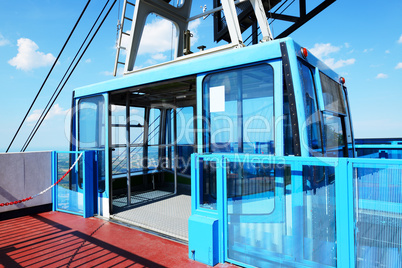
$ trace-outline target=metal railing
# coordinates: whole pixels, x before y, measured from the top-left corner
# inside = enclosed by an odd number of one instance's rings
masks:
[[[357,154],[357,157],[370,158],[375,158],[380,159],[378,158],[391,159],[402,159],[402,145],[400,144],[356,144],[355,146]]]
[[[198,215],[217,219],[221,233],[219,241],[219,260],[249,266],[265,267],[274,263],[299,267],[402,267],[402,258],[400,254],[402,247],[402,160],[376,159],[281,157],[258,155],[234,154],[192,154],[192,165],[193,182],[192,189],[192,215]],[[189,236],[193,236],[191,228]],[[204,237],[208,234],[198,234]]]

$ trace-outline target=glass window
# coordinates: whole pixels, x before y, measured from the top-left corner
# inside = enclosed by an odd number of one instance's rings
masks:
[[[304,252],[303,250],[304,259],[333,267],[336,267],[337,254],[336,223],[335,177],[335,167],[313,166],[303,166],[303,196],[304,204],[303,208],[304,212],[303,220],[304,234],[303,244]]]
[[[204,113],[208,122],[203,125],[207,132],[205,143],[209,146],[206,150],[212,152],[230,152],[274,154],[274,115],[273,111],[274,107],[273,102],[273,68],[269,65],[265,64],[233,70],[208,75],[204,81]]]
[[[200,170],[202,170],[201,178],[200,193],[200,207],[210,209],[216,210],[217,206],[217,198],[216,193],[217,195],[216,172],[216,162],[212,161],[204,161],[200,158]]]
[[[141,171],[145,168],[143,154],[144,156],[143,147],[141,146],[137,147],[135,147],[131,148],[130,153],[130,164],[131,172],[140,171]]]
[[[133,145],[140,145],[144,143],[144,130],[145,112],[145,108],[141,107],[130,107],[130,144]]]
[[[318,111],[318,107],[315,90],[314,77],[312,72],[309,67],[300,62],[299,63],[299,72],[301,77],[302,87],[302,93],[305,115],[305,121],[306,125],[305,130],[307,135],[309,155],[322,154],[322,147],[320,125],[320,116]]]
[[[112,175],[121,174],[123,174],[127,172],[127,152],[125,147],[120,147],[122,148],[113,148],[112,153]]]
[[[115,145],[122,144],[126,144],[126,106],[118,105],[111,105],[111,117],[112,127],[111,132],[112,144]]]
[[[159,133],[160,131],[161,113],[160,109],[151,108],[149,112],[149,119],[148,136],[147,165],[149,169],[156,168],[158,168],[159,164],[159,141],[160,137]]]
[[[88,148],[97,148],[101,147],[105,145],[104,132],[104,126],[105,122],[104,113],[104,101],[102,96],[98,96],[80,100],[79,105],[79,123],[78,127],[79,141],[79,148],[83,149]]]
[[[290,167],[285,165],[280,165],[245,162],[229,162],[227,172],[227,198],[226,202],[227,210],[227,253],[229,259],[245,263],[257,267],[281,267],[280,263],[275,263],[273,256],[288,255],[292,255],[292,251],[289,246],[289,241],[292,241],[292,215],[291,210],[292,204]]]
[[[345,143],[343,127],[342,125],[343,117],[325,113],[323,114],[324,128],[324,139],[326,150],[326,156],[333,157],[339,157],[348,156],[345,152]]]
[[[190,106],[189,107],[185,107],[177,108],[177,144],[189,144],[193,145],[194,143],[194,108]]]
[[[153,108],[151,109],[150,110],[149,120],[148,137],[148,145],[157,145],[159,144],[159,140],[160,120],[160,114],[161,114],[159,109],[155,109]]]
[[[80,100],[78,106],[78,150],[96,150],[98,157],[97,175],[98,179],[98,191],[102,193],[105,189],[105,105],[103,96],[94,96],[96,97],[85,98]],[[82,178],[80,177],[79,185],[82,186]]]
[[[177,133],[177,169],[178,173],[187,175],[191,175],[191,154],[194,153],[194,145],[195,141],[194,136],[194,107],[190,106],[185,107],[180,107],[176,109]],[[164,164],[165,167],[174,168],[175,164],[174,157],[174,149],[173,145],[174,141],[174,114],[175,114],[173,109],[168,109],[170,110],[166,110],[166,125],[165,132],[166,134],[164,138],[167,146],[168,147],[165,152],[166,161],[169,165]]]
[[[341,114],[346,114],[345,102],[344,97],[342,90],[341,85],[321,72],[320,73],[320,77],[323,94],[323,98],[324,102],[325,110],[330,111]]]

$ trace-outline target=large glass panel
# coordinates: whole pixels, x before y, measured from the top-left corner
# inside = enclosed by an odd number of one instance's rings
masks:
[[[103,192],[105,189],[105,157],[104,159],[105,151],[105,105],[103,96],[97,96],[81,99],[78,104],[78,150],[93,150],[97,151],[98,157],[97,167],[98,187],[98,192]]]
[[[195,141],[194,140],[194,108],[191,106],[187,107],[177,108],[177,144],[183,145],[185,144],[190,145],[194,145]]]
[[[105,141],[105,134],[104,132],[105,128],[104,105],[104,101],[103,96],[98,96],[94,97],[79,100],[78,125],[79,148],[97,148],[104,147]]]
[[[127,170],[127,151],[125,147],[121,147],[123,148],[114,148],[112,151],[112,175],[122,174],[126,174]]]
[[[216,210],[217,206],[217,186],[216,182],[217,176],[216,166],[216,162],[212,161],[205,161],[200,159],[199,163],[201,172],[202,170],[200,181],[200,207],[210,209]]]
[[[325,110],[330,111],[341,114],[346,114],[345,102],[344,97],[342,90],[341,85],[330,78],[321,72],[320,73],[320,77],[324,102]]]
[[[147,159],[147,167],[150,169],[154,169],[158,168],[159,164],[159,146],[155,145],[157,146],[148,146]]]
[[[305,130],[303,129],[307,135],[308,146],[308,150],[310,155],[322,155],[322,147],[320,125],[320,121],[316,96],[314,80],[313,74],[311,70],[305,65],[299,62],[299,70],[301,78],[302,84],[302,94],[304,107],[305,117]]]
[[[205,143],[208,147],[205,149],[210,152],[236,152],[274,154],[274,147],[273,90],[273,70],[271,66],[265,64],[212,74],[207,76],[204,81],[204,111],[207,121],[204,126],[207,132]]]
[[[275,260],[280,260],[283,264],[283,255],[292,256],[293,252],[292,207],[290,167],[285,165],[280,165],[257,163],[228,162],[227,179],[227,191],[228,251],[228,258],[257,267],[275,267]]]
[[[147,163],[147,168],[152,169],[158,168],[159,164],[159,157],[160,131],[161,113],[160,109],[152,108],[151,108],[149,112],[148,134]]]
[[[141,107],[130,107],[130,144],[143,144],[144,142],[144,130],[145,112],[145,108]]]
[[[126,106],[118,105],[111,105],[111,124],[112,122],[111,134],[112,144],[115,145],[125,145],[126,143]]]
[[[355,222],[356,226],[355,231],[355,249],[356,255],[355,262],[357,267],[402,267],[402,169],[400,165],[396,166],[383,166],[377,165],[376,168],[364,166],[359,166],[354,164],[354,201]]]
[[[177,168],[178,172],[182,174],[191,175],[191,154],[194,153],[194,145],[195,141],[194,136],[194,109],[192,106],[177,108],[177,142],[178,166]]]
[[[83,188],[82,184],[83,180],[83,167],[81,158],[79,163],[70,171],[66,177],[56,185],[57,189],[57,210],[63,210],[81,214],[83,213]],[[79,154],[59,153],[57,155],[57,179],[61,178],[69,169],[71,165],[76,159]]]
[[[355,153],[354,154],[354,149],[353,145],[354,141],[354,137],[353,133],[351,117],[349,105],[348,101],[349,102],[347,94],[347,89],[345,88],[343,88],[343,93],[345,98],[345,102],[347,110],[347,117],[346,115],[344,119],[345,121],[345,134],[347,139],[347,143],[348,157],[354,157]]]
[[[130,160],[131,172],[140,171],[147,167],[144,162],[143,147],[141,146],[137,147],[133,147],[131,148],[130,157],[131,158]]]
[[[336,238],[336,221],[335,184],[335,167],[311,166],[303,166],[303,186],[304,218],[304,230],[303,255],[304,259],[324,265],[336,266],[337,257]]]
[[[194,109],[191,105],[187,107],[181,107],[176,109],[177,135],[177,169],[178,173],[187,175],[191,175],[191,154],[194,153],[194,146],[195,141],[194,136]],[[165,136],[164,138],[167,145],[174,145],[174,120],[175,114],[173,109],[166,110],[166,121]],[[175,154],[173,146],[168,146],[171,148],[166,150],[165,157],[171,161],[169,165],[164,165],[174,168],[174,158]]]
[[[160,120],[160,110],[158,109],[151,108],[150,111],[149,119],[148,136],[148,145],[158,145],[159,143]]]
[[[344,133],[342,123],[342,117],[338,116],[331,115],[324,112],[323,116],[324,126],[324,142],[326,150],[326,156],[333,157],[341,157],[346,156],[345,148]]]

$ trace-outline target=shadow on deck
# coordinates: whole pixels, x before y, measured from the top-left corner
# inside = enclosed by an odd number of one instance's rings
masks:
[[[207,265],[201,264],[188,259],[187,246],[165,239],[97,218],[83,218],[78,216],[56,212],[48,212],[35,215],[0,221],[0,267],[42,267],[46,266],[57,267],[92,267],[96,266],[107,267],[208,267]],[[215,267],[236,267],[229,264],[220,264]]]

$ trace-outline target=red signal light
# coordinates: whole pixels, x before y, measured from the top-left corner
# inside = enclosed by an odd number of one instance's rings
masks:
[[[342,85],[346,84],[345,83],[345,78],[343,77],[342,76],[339,80]]]
[[[305,48],[301,48],[301,53],[303,57],[303,58],[307,58],[308,54],[308,50]]]

